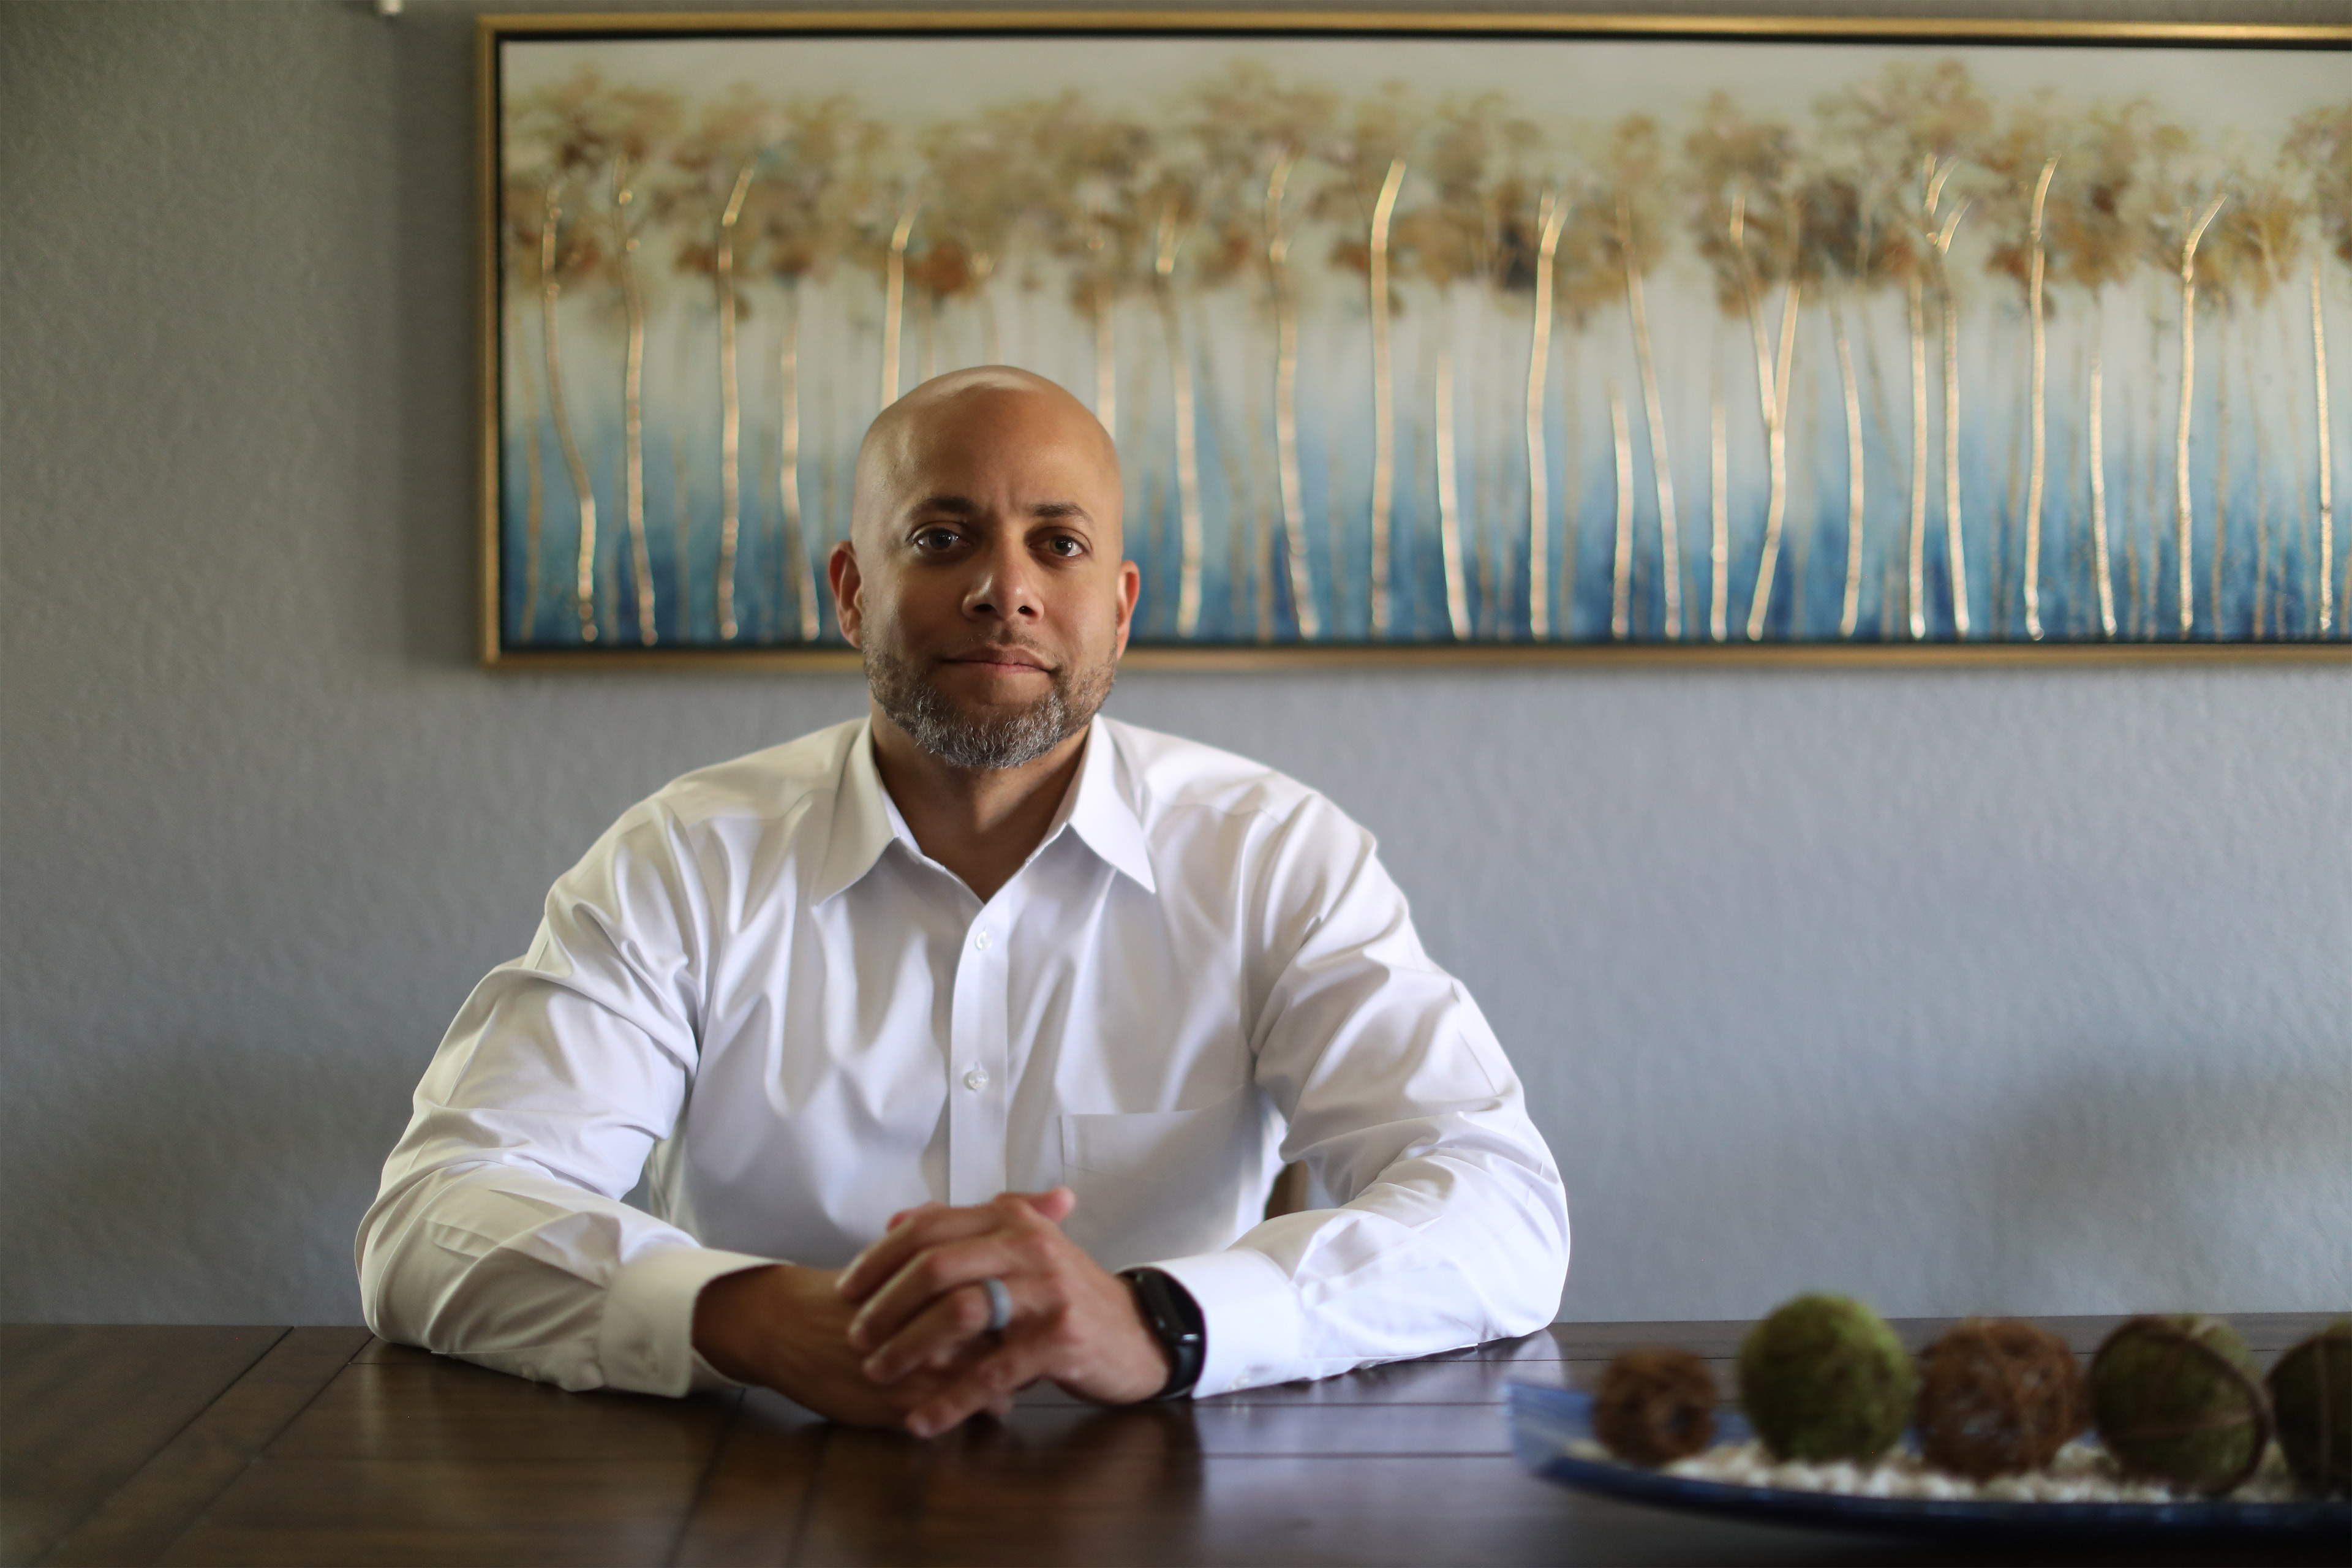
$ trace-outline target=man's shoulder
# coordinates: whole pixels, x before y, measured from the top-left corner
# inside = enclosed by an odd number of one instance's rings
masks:
[[[1174,811],[1204,810],[1233,816],[1258,816],[1286,820],[1308,814],[1345,817],[1320,792],[1265,764],[1220,748],[1121,721],[1106,719],[1133,803],[1147,825]]]
[[[648,798],[646,804],[687,826],[727,820],[778,821],[792,816],[818,796],[828,796],[837,788],[847,750],[863,731],[866,721],[857,719],[829,726],[786,742],[697,769],[670,781]]]

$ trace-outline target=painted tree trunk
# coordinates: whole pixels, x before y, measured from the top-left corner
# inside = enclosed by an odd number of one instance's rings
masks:
[[[779,354],[779,502],[783,538],[783,584],[796,616],[799,636],[803,642],[814,642],[819,635],[819,576],[813,577],[807,549],[800,493],[801,427],[798,357],[802,295],[798,282],[787,282]]]
[[[1616,517],[1612,556],[1612,605],[1611,626],[1612,638],[1622,640],[1630,636],[1633,509],[1631,437],[1623,400],[1613,382],[1609,391],[1615,463]]]
[[[2179,636],[2185,641],[2191,636],[2194,617],[2194,576],[2192,553],[2193,509],[2189,461],[2195,365],[2196,253],[2202,235],[2227,198],[2216,196],[2185,237],[2179,271],[2181,291],[2180,381],[2175,437],[2175,506]]]
[[[2318,440],[2320,593],[2319,633],[2324,637],[2331,633],[2336,620],[2336,585],[2332,571],[2335,558],[2332,471],[2326,334],[2322,294],[2322,258],[2315,250],[2311,261],[2310,286],[2314,353],[2316,424]],[[2352,600],[2352,563],[2347,564],[2344,592]],[[2347,605],[2347,618],[2352,618],[2352,605]]]
[[[2045,257],[2043,222],[2047,195],[2060,160],[2053,156],[2045,163],[2036,184],[2029,220],[2030,261],[2028,310],[2031,336],[2030,405],[2031,426],[2023,595],[2028,638],[2038,641],[2044,637],[2040,586],[2046,464],[2047,422],[2046,397],[2046,323],[2044,314]]]
[[[1768,510],[1757,590],[1752,596],[1747,635],[1750,641],[1760,640],[1769,611],[1785,523],[1788,490],[1787,437],[1789,397],[1795,330],[1801,295],[1801,286],[1793,279],[1784,287],[1782,317],[1771,377],[1771,415],[1768,429]]]
[[[1525,421],[1528,484],[1529,626],[1531,637],[1541,640],[1551,636],[1549,560],[1549,454],[1544,418],[1553,310],[1554,261],[1569,205],[1549,191],[1542,197],[1534,311],[1525,405]]]
[[[1372,342],[1374,415],[1374,457],[1371,496],[1370,634],[1377,640],[1388,636],[1391,615],[1391,536],[1394,471],[1394,429],[1389,267],[1391,221],[1407,163],[1399,158],[1391,163],[1374,206],[1369,230],[1369,299]]]
[[[541,253],[542,336],[548,378],[551,413],[575,493],[578,515],[578,544],[573,593],[582,641],[593,642],[597,637],[594,574],[597,536],[596,505],[590,477],[572,432],[563,392],[556,309],[561,289],[555,274],[555,256],[561,211],[553,186],[546,192]]]
[[[1283,513],[1289,582],[1299,637],[1311,641],[1321,636],[1321,618],[1314,587],[1306,532],[1298,435],[1298,323],[1286,262],[1276,276],[1276,385],[1275,412],[1278,483]]]
[[[1662,401],[1651,341],[1642,281],[1642,268],[1634,247],[1629,200],[1620,196],[1618,230],[1619,247],[1624,265],[1628,308],[1635,342],[1637,364],[1642,381],[1664,557],[1662,579],[1665,598],[1665,637],[1674,640],[1681,637],[1680,563],[1677,521]],[[1630,504],[1630,496],[1621,498],[1621,508]]]
[[[2116,637],[2117,627],[2107,513],[2104,437],[2103,363],[2098,339],[2099,326],[2095,322],[2088,378],[2088,454],[2096,586],[2103,636],[2111,640]]]
[[[692,614],[692,554],[688,547],[691,528],[690,483],[683,421],[670,420],[669,425],[673,543],[672,555],[673,588],[682,626],[690,624]],[[682,397],[691,378],[688,369],[689,338],[682,330],[672,334],[673,354],[671,386],[673,395]]]
[[[1851,640],[1857,632],[1865,539],[1865,451],[1863,439],[1860,395],[1842,299],[1832,297],[1832,326],[1840,372],[1845,426],[1846,454],[1848,472],[1845,582],[1840,618],[1840,637]]]
[[[1198,469],[1196,399],[1191,358],[1183,340],[1174,290],[1173,273],[1184,235],[1172,208],[1163,210],[1159,225],[1155,273],[1155,297],[1161,319],[1170,374],[1175,427],[1180,529],[1177,635],[1187,637],[1197,635],[1202,602],[1203,537]]]
[[[886,409],[898,400],[899,391],[902,329],[905,300],[905,257],[920,204],[910,201],[902,210],[889,240],[885,267],[885,306],[881,357],[880,405]]]
[[[1305,529],[1297,413],[1298,334],[1297,306],[1287,258],[1290,239],[1281,216],[1287,180],[1297,162],[1294,154],[1285,153],[1270,173],[1263,208],[1270,297],[1275,326],[1275,384],[1274,416],[1277,483],[1288,584],[1299,637],[1312,641],[1320,636],[1321,619],[1314,591]]]
[[[1924,574],[1927,482],[1927,400],[1924,288],[1916,266],[1907,279],[1912,407],[1910,465],[1910,508],[1906,586],[1906,605],[1910,635],[1914,640],[1924,639],[1927,634]]]
[[[718,310],[721,407],[720,452],[721,511],[719,550],[716,580],[717,617],[721,639],[733,640],[740,631],[734,605],[736,563],[740,533],[740,413],[737,353],[737,300],[733,276],[735,230],[753,171],[748,163],[740,170],[719,221],[715,269]]]
[[[1470,639],[1472,629],[1464,558],[1456,460],[1454,367],[1451,337],[1441,335],[1437,351],[1434,398],[1434,437],[1440,521],[1440,537],[1450,630],[1457,642]]]
[[[1959,461],[1960,408],[1958,377],[1958,317],[1945,257],[1939,254],[1937,263],[1942,333],[1944,510],[1946,528],[1949,593],[1956,638],[1966,639],[1972,634],[1961,501],[1961,476]]]
[[[544,481],[541,447],[541,416],[537,384],[528,353],[518,353],[515,356],[520,390],[524,430],[523,453],[526,484],[525,507],[525,590],[521,635],[526,641],[536,641],[541,595],[541,552],[544,501]],[[513,317],[512,336],[520,347],[523,327],[520,310]]]
[[[1710,582],[1709,637],[1717,644],[1727,641],[1728,633],[1729,529],[1727,483],[1727,434],[1725,401],[1718,374],[1710,394]]]
[[[2231,420],[2229,400],[2228,363],[2226,353],[2215,355],[2214,447],[2215,450],[2211,527],[2208,552],[2208,601],[2212,622],[2210,636],[2218,640],[2225,635],[2221,620],[2223,601],[2222,595],[2228,531]]]
[[[657,641],[657,602],[652,578],[645,514],[643,393],[645,342],[644,300],[635,263],[637,242],[625,219],[634,196],[624,177],[625,164],[616,164],[614,192],[616,243],[615,261],[622,287],[625,326],[623,399],[624,419],[624,497],[626,526],[631,550],[632,585],[640,643],[650,647]]]
[[[1197,633],[1202,600],[1202,522],[1199,490],[1196,402],[1191,364],[1168,285],[1161,284],[1160,313],[1170,371],[1175,427],[1180,531],[1180,580],[1177,625],[1178,635],[1190,637]]]
[[[1750,641],[1760,640],[1769,610],[1785,520],[1787,482],[1786,450],[1787,395],[1800,288],[1793,277],[1784,287],[1784,305],[1778,348],[1775,352],[1764,321],[1761,293],[1744,243],[1744,198],[1735,201],[1728,232],[1738,263],[1755,354],[1759,407],[1766,438],[1768,460],[1768,510],[1758,574],[1745,633]]]

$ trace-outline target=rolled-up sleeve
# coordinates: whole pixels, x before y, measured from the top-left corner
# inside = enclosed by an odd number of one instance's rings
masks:
[[[1307,802],[1266,844],[1250,918],[1266,963],[1254,1037],[1256,1081],[1288,1121],[1282,1156],[1306,1162],[1318,1189],[1339,1205],[1264,1222],[1224,1251],[1162,1261],[1202,1306],[1208,1346],[1196,1396],[1337,1372],[1534,1331],[1553,1321],[1565,1283],[1570,1238],[1564,1185],[1502,1048],[1465,986],[1429,960],[1413,931],[1405,898],[1380,864],[1370,837],[1318,797]]]
[[[603,1387],[670,1395],[722,1381],[692,1351],[694,1300],[709,1279],[770,1260],[699,1246],[692,1236],[621,1201],[636,1182],[652,1147],[674,1130],[695,1062],[701,973],[709,938],[688,845],[670,816],[651,803],[626,815],[550,893],[540,930],[526,954],[488,974],[460,1010],[415,1092],[411,1122],[385,1163],[379,1193],[361,1225],[355,1249],[367,1322],[380,1335],[576,1390]]]

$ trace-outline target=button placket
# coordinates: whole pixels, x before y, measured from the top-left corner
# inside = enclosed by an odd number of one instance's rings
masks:
[[[986,909],[973,941],[983,962],[982,1014],[988,1052],[979,1065],[989,1081],[974,1097],[982,1101],[991,1164],[988,1179],[992,1194],[1011,1189],[1009,1132],[1014,1083],[1009,995],[1013,933],[1027,904],[1030,868],[1025,867]]]
[[[983,1203],[1008,1188],[1006,1138],[1010,1095],[1004,931],[1018,915],[1004,889],[969,926],[957,963],[951,1012],[950,1121],[950,1202],[958,1205]]]
[[[986,1201],[994,1194],[986,1189],[985,1131],[977,1106],[978,1096],[966,1080],[978,1068],[981,1051],[982,969],[968,931],[958,945],[952,984],[947,1062],[943,1063],[949,1077],[948,1203],[961,1207]]]

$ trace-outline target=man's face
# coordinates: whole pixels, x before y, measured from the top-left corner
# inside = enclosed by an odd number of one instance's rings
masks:
[[[976,385],[937,397],[914,393],[862,460],[853,543],[835,550],[831,574],[844,634],[862,650],[876,702],[925,750],[961,767],[1006,768],[1033,761],[1086,725],[1108,694],[1139,584],[1135,565],[1122,559],[1121,500],[1115,454],[1091,414],[1059,391]]]

